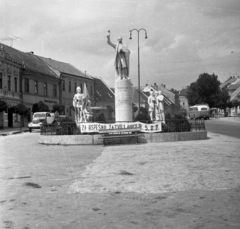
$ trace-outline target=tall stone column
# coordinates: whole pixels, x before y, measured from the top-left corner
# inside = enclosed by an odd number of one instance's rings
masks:
[[[132,99],[133,91],[132,84],[130,80],[131,79],[120,79],[120,77],[118,77],[115,81],[115,120],[116,122],[127,121],[132,121]]]

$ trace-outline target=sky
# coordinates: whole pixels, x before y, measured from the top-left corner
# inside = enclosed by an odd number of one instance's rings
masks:
[[[240,0],[234,0],[110,0],[0,0],[0,42],[9,45],[24,52],[33,51],[35,54],[71,64],[87,74],[95,77],[101,76],[110,87],[114,87],[115,74],[114,67],[114,60],[115,50],[107,44],[106,31],[111,30],[111,41],[116,44],[118,36],[122,36],[123,42],[130,49],[130,77],[134,86],[138,86],[138,36],[139,34],[140,86],[158,84],[165,84],[168,89],[173,88],[179,90],[195,82],[201,73],[215,73],[222,83],[231,76],[240,76]],[[139,33],[133,30],[131,41],[129,37],[129,30],[144,28],[147,32],[147,40],[143,29]],[[14,38],[11,45],[9,38]]]

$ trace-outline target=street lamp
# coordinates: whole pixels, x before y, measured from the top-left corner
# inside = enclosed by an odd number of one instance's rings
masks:
[[[145,39],[149,38],[147,36],[147,31],[143,28],[140,29],[139,30],[137,29],[133,29],[128,32],[130,32],[130,36],[129,39],[132,39],[132,31],[135,31],[133,30],[137,31],[138,35],[138,82],[139,98],[139,113],[140,111],[140,62],[139,47],[139,33],[141,30],[145,31]]]

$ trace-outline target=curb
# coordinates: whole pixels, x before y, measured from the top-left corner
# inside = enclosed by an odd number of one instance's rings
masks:
[[[23,130],[21,131],[15,131],[3,133],[0,133],[0,136],[7,136],[11,135],[18,134],[26,132],[29,132],[29,130]]]

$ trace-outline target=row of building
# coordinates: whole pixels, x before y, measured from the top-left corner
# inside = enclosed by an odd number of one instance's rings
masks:
[[[85,83],[87,87],[92,105],[100,108],[95,112],[103,111],[109,120],[113,119],[112,112],[108,112],[114,108],[114,93],[100,77],[93,77],[88,75],[70,64],[36,55],[32,52],[26,53],[8,46],[4,44],[0,43],[0,100],[4,101],[8,104],[8,108],[5,113],[1,114],[0,119],[0,127],[2,118],[2,126],[11,127],[20,125],[18,115],[14,114],[11,108],[12,107],[20,103],[24,104],[30,110],[29,122],[32,116],[31,112],[33,104],[43,101],[52,111],[54,104],[60,104],[65,106],[65,115],[67,116],[74,117],[72,102],[73,97],[76,92],[76,87],[79,86],[83,89]]]
[[[229,109],[229,111],[230,115],[234,116],[235,115],[239,115],[240,111],[240,105],[239,107],[240,97],[240,76],[230,76],[227,80],[220,85],[221,90],[222,89],[226,89],[228,92],[230,96],[230,100],[232,103],[233,104],[238,104],[238,106],[235,106]],[[236,103],[237,102],[239,103]]]
[[[0,100],[5,101],[8,105],[8,109],[4,112],[0,112],[0,127],[12,127],[20,125],[20,119],[18,115],[13,113],[11,107],[21,103],[25,105],[29,109],[30,113],[28,120],[30,122],[32,115],[32,106],[40,101],[44,102],[52,110],[54,104],[64,105],[65,109],[64,115],[74,118],[74,112],[72,104],[72,100],[78,86],[82,88],[86,85],[90,96],[91,104],[94,108],[94,114],[103,113],[107,121],[114,121],[115,118],[114,113],[115,104],[114,89],[109,87],[101,77],[95,77],[88,75],[71,64],[36,55],[32,52],[23,52],[1,43],[0,44]],[[161,90],[166,99],[165,111],[172,114],[178,112],[181,106],[188,108],[187,102],[182,102],[182,95],[167,89],[165,85],[157,85],[155,82],[154,85],[148,85],[141,87],[140,92],[135,87],[133,91],[133,103],[138,106],[140,96],[140,106],[148,108],[148,98],[150,90]]]

